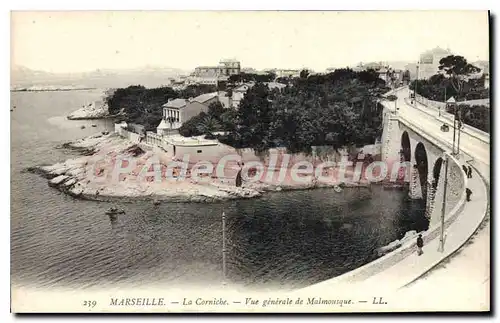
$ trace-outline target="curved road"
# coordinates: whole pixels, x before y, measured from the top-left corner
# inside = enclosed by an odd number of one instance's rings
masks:
[[[397,92],[398,101],[388,105],[398,106],[399,110],[396,113],[408,122],[416,125],[417,127],[424,128],[426,132],[430,134],[435,138],[439,139],[448,143],[451,148],[453,141],[453,130],[451,126],[449,132],[443,132],[439,129],[443,123],[447,121],[443,118],[439,118],[438,113],[435,109],[425,107],[424,105],[418,104],[418,108],[406,103],[410,101],[408,87]],[[460,148],[461,153],[464,153],[467,161],[472,159],[487,166],[488,172],[484,175],[489,177],[490,153],[490,145],[477,137],[471,135],[465,131],[461,131]]]
[[[488,221],[473,237],[469,242],[447,261],[401,291],[402,294],[407,296],[424,295],[429,292],[433,294],[432,300],[439,299],[443,300],[442,305],[451,310],[464,311],[468,310],[489,309],[490,297],[490,226]],[[442,132],[439,127],[448,120],[439,117],[438,111],[420,104],[416,107],[411,105],[408,87],[399,91],[397,105],[399,109],[396,113],[408,122],[423,128],[434,137],[446,142],[451,146],[453,141],[453,130],[450,126],[450,132]],[[483,136],[462,131],[460,141],[461,161],[471,163],[483,176],[489,185],[490,182],[490,150],[489,137]],[[451,295],[463,295],[463,297],[455,297]],[[426,304],[432,309],[432,303]]]
[[[361,298],[370,293],[387,293],[389,304],[386,309],[378,308],[383,311],[438,311],[489,310],[489,247],[490,241],[488,221],[484,221],[484,217],[488,212],[488,190],[485,181],[489,183],[489,164],[490,151],[489,138],[469,129],[461,134],[461,155],[454,157],[462,164],[469,163],[474,167],[473,178],[468,180],[467,186],[475,192],[471,201],[465,203],[460,215],[446,228],[445,253],[438,252],[439,238],[428,241],[424,247],[424,253],[420,258],[416,253],[390,264],[391,258],[387,258],[387,262],[382,266],[386,268],[379,271],[380,265],[376,261],[345,274],[300,290],[300,295],[307,297],[311,295],[320,295],[328,291],[332,294],[359,293]],[[439,117],[437,111],[422,105],[412,106],[409,99],[409,91],[407,87],[397,91],[398,100],[394,102],[384,101],[383,104],[400,118],[401,121],[418,130],[426,137],[450,153],[453,141],[453,131],[443,133],[440,128],[445,120]],[[358,304],[358,310],[377,310],[366,304]],[[480,177],[478,171],[482,174],[485,180]]]

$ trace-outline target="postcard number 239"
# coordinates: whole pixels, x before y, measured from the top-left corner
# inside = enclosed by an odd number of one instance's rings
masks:
[[[97,301],[93,300],[84,300],[83,302],[83,306],[91,308],[95,307],[97,303]]]

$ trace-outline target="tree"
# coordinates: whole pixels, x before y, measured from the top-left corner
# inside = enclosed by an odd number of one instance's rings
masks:
[[[200,114],[191,118],[182,124],[180,128],[179,129],[179,134],[186,137],[197,136],[201,135],[203,134],[202,129],[198,127],[198,123],[199,124],[209,115],[204,112],[201,112]]]
[[[269,90],[265,84],[258,82],[249,90],[241,101],[236,116],[237,135],[233,133],[238,139],[240,147],[253,147],[259,149],[267,147],[268,135],[267,130],[272,119],[271,102],[268,100]]]
[[[147,131],[155,129],[161,121],[163,112],[162,105],[166,103],[170,99],[174,99],[178,97],[178,93],[169,87],[161,87],[148,89],[140,85],[135,85],[125,88],[120,88],[112,92],[108,92],[105,100],[108,106],[109,114],[123,113],[119,120],[143,125]]]
[[[231,107],[227,109],[220,115],[219,119],[221,126],[221,130],[224,131],[234,131],[235,128],[235,124],[237,116],[237,111],[233,108]]]
[[[473,65],[468,63],[466,59],[462,56],[450,55],[443,58],[439,61],[439,69],[443,74],[447,78],[450,80],[450,83],[459,96],[462,94],[463,87],[465,82],[469,80],[470,75],[481,71],[481,69]]]
[[[300,74],[300,78],[307,78],[309,75],[309,71],[305,69],[301,70]]]
[[[178,93],[178,97],[185,98],[193,98],[203,94],[215,92],[217,91],[217,87],[216,85],[204,84],[193,84],[189,85]]]
[[[211,103],[208,108],[208,114],[212,117],[216,119],[219,119],[221,115],[225,112],[226,109],[223,106],[219,101],[217,101]]]
[[[234,75],[230,75],[228,81],[229,83],[234,85],[242,82],[242,78],[241,74],[232,74]]]
[[[199,123],[203,124],[189,133],[208,133],[207,129],[218,128],[212,125],[213,121],[203,120],[208,115],[219,123],[219,129],[229,132],[227,135],[219,137],[220,141],[237,148],[251,148],[261,151],[275,147],[286,147],[289,152],[311,152],[311,147],[327,145],[337,149],[343,147],[351,147],[374,143],[382,134],[382,105],[377,103],[381,94],[389,90],[374,71],[358,72],[348,69],[339,69],[326,75],[311,75],[307,77],[291,79],[291,84],[281,91],[271,91],[263,82],[258,82],[249,90],[241,101],[238,109],[225,109],[223,113],[214,105],[203,118],[198,116],[188,121],[191,127]],[[187,132],[183,124],[180,131],[183,136]]]
[[[199,133],[206,135],[212,136],[214,131],[215,132],[219,130],[220,130],[220,125],[219,121],[215,118],[211,116],[206,116],[196,126]]]

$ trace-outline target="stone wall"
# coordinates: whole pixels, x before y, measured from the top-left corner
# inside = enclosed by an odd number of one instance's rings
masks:
[[[141,135],[138,134],[127,130],[125,127],[126,127],[126,124],[124,123],[120,123],[122,124],[115,124],[115,133],[119,134],[121,137],[125,138],[134,143],[139,143],[141,140]]]
[[[447,179],[447,187],[445,209],[445,214],[449,214],[460,200],[461,196],[465,193],[466,184],[466,180],[465,174],[461,166],[458,162],[451,159],[449,159],[448,177],[445,176],[446,172],[445,168],[446,164],[443,162],[441,167],[440,174],[435,196],[433,201],[428,202],[432,203],[430,215],[430,226],[439,225],[441,217],[442,211],[444,193],[445,179]],[[429,172],[433,172],[431,168]],[[432,185],[430,182],[429,187]]]
[[[332,279],[330,283],[350,283],[364,280],[392,266],[406,257],[415,253],[416,243],[416,239],[412,239],[394,251],[367,264],[354,270]],[[445,231],[449,226],[459,216],[463,209],[466,202],[465,189],[467,182],[465,174],[461,169],[461,165],[455,158],[450,157],[450,169],[449,176],[451,176],[449,188],[457,185],[459,186],[447,193],[449,200],[447,204],[445,218]],[[424,245],[428,244],[431,240],[438,238],[440,233],[440,222],[430,226],[428,230],[422,234]]]

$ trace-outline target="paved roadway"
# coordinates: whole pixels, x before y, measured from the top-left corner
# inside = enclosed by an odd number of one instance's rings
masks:
[[[451,148],[453,141],[453,130],[450,126],[450,132],[443,132],[439,129],[443,123],[448,121],[446,119],[438,117],[438,112],[434,109],[428,108],[418,103],[418,108],[406,103],[410,101],[409,96],[409,92],[406,88],[397,93],[398,95],[398,99],[396,104],[399,109],[396,113],[409,122],[414,124],[418,127],[424,128],[426,132],[430,134],[434,137],[442,140],[448,143]],[[460,150],[467,155],[468,160],[473,159],[478,162],[485,164],[489,167],[490,151],[490,145],[477,137],[470,134],[462,130],[460,141]]]
[[[490,227],[489,222],[472,238],[469,244],[465,246],[449,260],[401,291],[406,296],[432,294],[431,300],[440,299],[445,303],[448,310],[476,310],[480,308],[489,309],[490,294],[489,290],[490,276]],[[398,113],[407,120],[419,126],[423,127],[435,137],[444,140],[451,145],[453,140],[453,128],[447,133],[440,131],[441,123],[447,121],[443,118],[439,118],[438,111],[420,104],[416,107],[407,104],[409,93],[406,89],[399,92],[397,105],[399,109]],[[489,137],[486,142],[478,138],[485,138],[474,133],[461,132],[460,149],[466,155],[462,157],[462,161],[474,159],[472,163],[490,184],[490,152]],[[434,307],[429,302],[429,308]],[[461,297],[454,297],[454,295],[461,295]],[[438,290],[434,286],[439,286]]]

